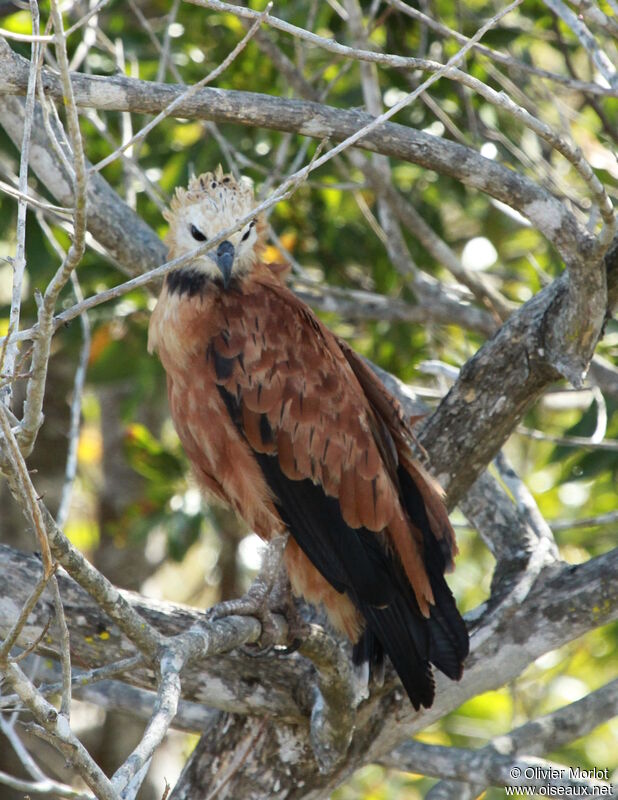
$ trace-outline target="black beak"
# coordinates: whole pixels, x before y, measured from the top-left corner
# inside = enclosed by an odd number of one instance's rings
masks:
[[[224,240],[218,247],[216,253],[216,263],[223,276],[223,280],[224,288],[227,289],[230,283],[235,253],[234,247],[230,241]]]

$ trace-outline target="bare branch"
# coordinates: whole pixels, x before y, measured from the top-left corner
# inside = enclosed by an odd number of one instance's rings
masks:
[[[203,78],[180,94],[143,128],[127,140],[115,151],[90,168],[90,171],[99,171],[115,160],[123,152],[134,144],[142,142],[150,131],[164,119],[172,114],[175,109],[195,95],[198,91],[218,77],[236,59],[256,33],[259,26],[268,15],[273,3],[269,3],[266,9],[258,14],[256,20],[248,32],[221,63]]]
[[[100,174],[90,174],[87,187],[88,197],[88,229],[121,268],[130,275],[140,274],[164,262],[166,257],[166,247],[152,230],[111,188]],[[74,206],[74,197],[71,176],[54,149],[50,139],[46,134],[44,118],[39,105],[35,109],[32,136],[33,147],[30,160],[31,166],[41,181],[56,197],[63,206]],[[18,98],[4,96],[0,98],[0,117],[2,125],[18,147],[22,136],[25,110]],[[62,135],[54,120],[50,118],[50,123],[58,135]],[[0,54],[2,51],[2,43],[0,39]]]
[[[127,789],[131,789],[129,796],[134,798],[145,775],[145,771],[155,751],[161,743],[169,728],[176,714],[181,688],[179,673],[185,662],[183,654],[167,647],[159,661],[160,680],[153,715],[138,745],[113,776],[112,785],[120,792],[122,797],[127,797]]]
[[[611,525],[613,523],[618,522],[618,511],[611,511],[604,514],[574,519],[554,520],[549,523],[554,533],[559,531],[585,527],[591,527]]]
[[[52,574],[54,568],[45,523],[39,505],[39,498],[32,483],[24,458],[12,429],[10,418],[4,405],[0,404],[0,428],[4,439],[3,448],[0,452],[0,467],[9,480],[9,485],[12,492],[20,504],[25,515],[32,523],[41,551],[44,568],[44,574],[48,579]]]
[[[19,666],[10,661],[2,665],[4,674],[10,686],[19,696],[21,700],[30,710],[38,723],[49,736],[49,740],[79,772],[87,784],[93,791],[99,800],[119,800],[108,779],[72,732],[67,719],[40,695]]]
[[[0,647],[0,662],[8,658],[11,651],[17,640],[21,635],[31,613],[48,583],[53,573],[47,575],[43,574],[33,589],[30,595],[24,604],[20,613],[12,627],[6,635]]]
[[[551,784],[563,792],[594,795],[611,789],[611,785],[603,781],[570,777],[568,769],[556,763],[526,756],[507,756],[491,748],[484,748],[479,751],[461,748],[430,745],[415,741],[403,745],[381,761],[382,765],[401,770],[410,771],[464,781],[474,780],[476,793],[478,783],[483,785],[546,788],[548,781],[546,775],[552,775]]]
[[[82,331],[82,344],[79,361],[75,375],[71,405],[71,417],[68,438],[69,442],[65,472],[65,479],[60,503],[56,516],[56,522],[59,528],[64,528],[69,512],[73,487],[77,472],[77,455],[81,425],[82,404],[91,343],[90,325],[87,313],[79,315]],[[75,297],[78,303],[84,300],[77,276],[73,272],[71,279]]]
[[[25,248],[27,199],[28,191],[28,171],[30,151],[33,114],[40,53],[40,45],[34,41],[32,45],[25,106],[25,119],[20,151],[19,190],[17,221],[17,246],[13,264],[13,280],[11,304],[9,315],[9,332],[16,332],[19,328],[23,280],[26,265]],[[0,362],[0,372],[13,376],[17,354],[17,343],[9,339]],[[39,10],[37,0],[30,0],[30,9],[34,35],[39,33]],[[12,385],[10,381],[0,391],[0,401],[8,406],[11,400]]]
[[[0,783],[19,792],[24,792],[27,796],[32,795],[46,795],[51,794],[60,798],[69,798],[69,800],[93,800],[93,795],[78,791],[69,786],[48,778],[37,781],[20,780],[4,772],[0,771]]]
[[[577,566],[556,564],[544,569],[533,587],[513,613],[507,614],[496,629],[496,634],[475,647],[462,682],[456,685],[440,678],[437,705],[420,715],[398,704],[401,727],[389,732],[387,707],[395,698],[391,693],[396,686],[390,670],[385,688],[360,707],[355,736],[360,737],[353,749],[357,758],[361,740],[373,750],[364,757],[386,752],[396,744],[392,739],[420,729],[477,692],[501,685],[515,676],[531,661],[589,629],[607,622],[618,615],[618,550]],[[298,657],[250,659],[238,652],[208,660],[188,661],[183,674],[183,695],[189,699],[196,699],[228,709],[268,712],[297,720],[309,713],[311,701],[301,710],[293,698],[311,683]],[[124,597],[131,600],[132,610],[158,626],[168,635],[188,631],[177,643],[197,658],[200,654],[225,652],[242,641],[257,641],[261,632],[261,625],[253,618],[229,618],[192,631],[190,626],[204,616],[189,609],[145,601],[127,592]],[[69,625],[79,631],[85,618],[87,627],[71,637],[73,651],[83,660],[90,660],[98,651],[88,632],[96,630],[100,620],[106,636],[103,652],[110,659],[131,653],[131,649],[83,591],[67,578],[59,576]],[[18,588],[16,603],[30,582],[36,583],[37,560],[0,546],[0,585],[8,579]],[[133,668],[126,677],[130,682],[153,687],[153,674]],[[45,608],[37,606],[31,619],[31,628],[40,625],[45,614]],[[368,718],[384,720],[385,728],[366,730],[365,723]],[[301,759],[294,769],[305,770],[310,764]],[[336,771],[328,780],[341,780],[342,772]],[[480,631],[484,623],[482,615],[476,624]]]
[[[574,739],[583,736],[618,713],[618,680],[614,680],[596,691],[545,716],[534,719],[505,735],[497,737],[484,747],[477,751],[471,751],[471,757],[487,764],[492,772],[502,758],[506,764],[509,759],[521,753],[528,755],[541,755],[569,743]],[[440,800],[455,797],[467,798],[466,787],[456,782],[446,781],[436,785],[427,796],[433,800]],[[489,781],[475,770],[471,769],[464,777],[468,779],[474,776],[476,796],[482,792]],[[558,771],[564,774],[571,771],[557,764]],[[512,768],[507,767],[509,774],[507,778],[512,778]],[[524,781],[523,785],[530,786],[532,782]],[[402,749],[398,748],[394,753],[400,753]],[[534,774],[539,775],[538,770],[534,769]],[[521,774],[525,778],[525,770]]]
[[[65,36],[61,17],[56,0],[52,0],[51,15],[55,31],[56,54],[60,68],[64,100],[71,144],[74,175],[73,189],[74,197],[74,236],[66,258],[48,286],[39,307],[38,320],[38,332],[34,345],[30,377],[27,386],[23,417],[17,436],[20,448],[26,456],[30,453],[43,420],[42,409],[52,337],[54,332],[53,314],[59,294],[80,261],[85,249],[87,210],[87,175],[77,110],[72,90]]]
[[[575,14],[562,0],[544,0],[545,4],[558,16],[564,21],[577,37],[582,45],[588,52],[598,70],[612,88],[618,88],[618,75],[615,66],[611,60],[599,46],[594,37],[582,19]]]
[[[54,574],[51,580],[51,585],[54,601],[57,625],[59,633],[60,658],[62,673],[62,688],[60,712],[68,722],[70,722],[72,687],[71,681],[72,675],[70,649],[70,637],[67,625],[61,596],[57,580]]]
[[[565,257],[587,246],[591,238],[560,201],[525,177],[481,156],[473,149],[394,123],[383,122],[377,133],[367,127],[376,121],[364,114],[305,101],[296,101],[244,92],[202,89],[196,96],[181,104],[175,111],[180,117],[213,119],[300,133],[317,138],[346,139],[365,129],[362,140],[353,142],[363,148],[411,161],[453,177],[500,200],[529,218],[556,246]],[[72,75],[73,87],[79,106],[153,113],[161,111],[181,93],[184,89],[117,76],[97,79],[79,73]],[[0,76],[0,89],[10,93],[24,92],[27,80],[27,63],[0,44],[0,61],[4,68]],[[56,98],[62,97],[57,77],[43,70],[42,77],[47,93]]]
[[[608,91],[606,87],[601,87],[597,84],[574,79],[540,68],[512,57],[478,42],[475,46],[475,51],[484,55],[497,62],[517,71],[547,79],[562,85],[569,89],[590,94],[604,94]],[[388,4],[407,15],[418,20],[440,34],[451,37],[462,43],[467,41],[467,37],[457,31],[452,29],[419,10],[405,3],[401,0],[387,0]]]
[[[561,446],[580,448],[594,450],[601,450],[613,452],[618,452],[618,440],[612,439],[603,439],[599,441],[595,441],[592,437],[587,437],[568,435],[570,436],[558,436],[522,426],[521,425],[516,428],[517,433],[532,439],[551,442]]]

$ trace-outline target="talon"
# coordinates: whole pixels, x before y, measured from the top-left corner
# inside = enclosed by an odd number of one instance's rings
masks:
[[[253,616],[261,622],[262,630],[258,641],[255,645],[243,646],[244,652],[252,657],[267,655],[281,640],[281,631],[272,614],[281,614],[288,623],[288,640],[294,648],[292,652],[300,646],[300,641],[295,645],[300,636],[302,625],[295,608],[286,574],[281,561],[287,537],[282,536],[272,542],[267,552],[262,570],[243,597],[222,602],[213,607],[206,612],[207,621],[213,621],[230,615]],[[246,649],[251,646],[251,653]]]
[[[302,643],[302,639],[298,638],[294,638],[291,644],[286,646],[274,646],[275,655],[279,657],[286,656],[290,655],[298,651]]]

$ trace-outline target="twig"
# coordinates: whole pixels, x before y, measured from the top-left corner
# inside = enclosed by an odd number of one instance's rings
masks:
[[[573,91],[579,91],[586,94],[606,94],[609,90],[594,83],[569,78],[532,65],[495,50],[478,42],[475,46],[476,51],[505,66],[558,83]],[[388,4],[409,16],[418,20],[438,33],[452,37],[463,44],[469,38],[401,0],[387,0]]]
[[[12,663],[19,663],[26,660],[31,654],[35,652],[47,635],[52,623],[52,619],[51,615],[47,620],[36,639],[28,643],[26,647],[18,654],[12,658]]]
[[[70,637],[67,625],[61,595],[55,574],[51,580],[51,585],[53,596],[57,623],[59,632],[60,654],[60,660],[62,672],[62,687],[60,712],[70,723],[72,678],[70,648]]]
[[[25,118],[21,147],[19,178],[19,191],[20,197],[18,201],[16,238],[17,242],[16,252],[13,262],[13,280],[11,304],[9,315],[9,330],[14,332],[19,329],[22,289],[26,262],[25,247],[27,202],[24,198],[28,196],[28,167],[38,68],[39,64],[40,46],[39,42],[32,42],[30,64],[26,97]],[[4,351],[0,371],[9,375],[13,375],[17,353],[17,341],[9,341]],[[30,10],[32,21],[33,32],[38,35],[39,27],[39,12],[37,0],[30,0]],[[0,390],[0,403],[10,405],[13,384],[9,383]]]
[[[592,437],[572,436],[560,436],[529,428],[525,426],[519,425],[516,429],[517,433],[535,440],[551,442],[560,446],[572,447],[613,452],[618,452],[618,440],[610,439],[595,441]]]
[[[73,733],[66,718],[41,696],[18,665],[9,661],[4,667],[4,674],[9,684],[32,713],[37,721],[48,734],[50,743],[63,754],[78,771],[99,800],[119,800],[108,779]]]
[[[174,0],[173,4],[168,14],[163,42],[160,50],[161,56],[157,71],[157,81],[163,81],[168,67],[172,62],[170,58],[170,45],[171,41],[170,32],[170,25],[176,20],[181,0]]]
[[[19,446],[26,455],[31,452],[42,421],[43,400],[52,338],[54,330],[53,313],[58,296],[84,253],[87,215],[87,177],[77,109],[73,95],[65,37],[57,0],[52,0],[51,12],[56,38],[56,52],[63,86],[65,107],[72,149],[74,176],[74,237],[66,257],[47,287],[38,311],[38,334],[35,342],[32,359],[32,376],[28,382],[23,417],[18,434]]]
[[[380,64],[400,69],[434,71],[442,66],[431,59],[407,57],[345,46],[332,39],[325,38],[270,15],[267,22],[269,26],[328,51],[354,60]],[[549,72],[530,67],[523,63],[512,60],[515,67],[521,63],[521,69],[527,69],[550,79],[565,83],[580,91],[588,91],[598,94],[615,95],[616,91],[593,83],[575,82]],[[258,13],[248,8],[214,0],[187,0],[187,2],[217,11],[225,11],[243,19],[254,20]],[[463,36],[458,40],[464,44],[470,40]],[[455,71],[448,77],[454,77]],[[502,56],[504,60],[509,56]]]
[[[405,276],[413,276],[410,282],[414,287],[417,295],[422,302],[424,298],[425,284],[413,260],[394,211],[379,188],[375,186],[379,221],[371,224],[385,247],[390,259],[398,271]],[[382,98],[376,65],[361,62],[359,66],[363,93],[366,109],[375,117],[379,117],[383,110]],[[362,13],[358,0],[344,0],[348,23],[354,42],[357,46],[368,47],[368,36],[363,24]],[[388,158],[379,154],[373,154],[370,158],[374,172],[385,183],[391,183],[391,174]],[[365,161],[360,154],[348,150],[347,157],[355,166],[359,167]],[[354,195],[361,210],[367,218],[369,209],[364,209],[364,200],[359,192]],[[369,175],[369,181],[375,183]]]
[[[266,95],[227,92],[205,88],[199,98],[184,104],[177,111],[179,115],[209,119],[213,117],[246,125],[258,125],[284,131],[293,131],[316,138],[323,138],[325,133],[335,140],[343,140],[363,127],[364,137],[358,143],[359,147],[417,163],[427,168],[453,176],[467,185],[484,192],[515,209],[534,222],[535,226],[554,244],[566,261],[580,249],[589,249],[590,236],[578,223],[573,214],[561,202],[532,181],[493,161],[482,157],[473,149],[417,131],[405,126],[386,123],[377,131],[364,125],[375,121],[360,113],[303,101],[291,101]],[[166,107],[172,97],[181,93],[178,87],[163,86],[120,76],[96,80],[86,75],[76,74],[73,79],[81,104],[88,107],[127,109],[152,113]],[[25,87],[25,67],[17,56],[3,57],[0,44],[0,57],[9,75],[0,72],[0,89],[3,85],[12,93],[23,91]],[[53,74],[44,72],[47,92],[56,97],[61,97],[61,88]]]
[[[482,276],[465,269],[461,261],[447,243],[436,234],[414,207],[393,186],[391,182],[384,181],[371,164],[357,154],[350,154],[354,162],[373,182],[379,190],[388,200],[393,211],[410,232],[417,238],[429,253],[459,281],[470,290],[479,301],[495,313],[499,320],[506,320],[515,308]]]
[[[44,567],[44,574],[48,579],[52,574],[54,568],[46,528],[39,504],[39,498],[34,488],[23,456],[11,427],[10,420],[4,405],[0,403],[0,426],[4,439],[4,445],[1,452],[5,452],[1,462],[7,460],[14,480],[10,482],[11,490],[16,496],[21,505],[24,512],[31,521],[38,540]],[[6,471],[7,464],[1,464]]]
[[[474,780],[475,785],[481,781],[484,785],[547,788],[547,784],[562,790],[561,794],[599,795],[612,788],[609,783],[585,778],[570,777],[568,768],[556,763],[528,756],[505,756],[489,747],[479,751],[461,748],[426,744],[416,741],[408,743],[381,761],[384,765],[408,771],[421,771],[425,774],[465,781]]]
[[[0,645],[0,664],[9,657],[10,652],[18,639],[23,629],[27,622],[31,612],[53,575],[53,570],[49,575],[43,574],[33,589],[27,601],[24,605],[17,619]]]
[[[531,493],[512,467],[503,451],[501,451],[496,455],[495,463],[501,478],[513,496],[518,507],[524,515],[528,523],[534,531],[540,542],[545,539],[548,548],[548,552],[556,559],[558,555],[557,547],[550,528],[544,519]]]
[[[589,54],[596,67],[607,82],[614,89],[618,88],[618,75],[615,66],[605,52],[601,49],[590,31],[581,18],[576,15],[562,0],[544,0],[545,4],[569,27]]]
[[[141,652],[150,660],[155,657],[163,641],[162,635],[133,609],[117,588],[89,563],[85,557],[68,540],[59,529],[46,508],[41,503],[41,508],[44,512],[50,544],[54,556],[73,578],[87,591]]]
[[[216,79],[240,54],[257,31],[262,22],[267,19],[273,2],[270,2],[264,11],[259,13],[256,20],[247,33],[220,64],[203,78],[182,93],[138,132],[124,142],[112,153],[91,167],[90,172],[99,171],[111,163],[125,150],[131,146],[142,141],[150,131],[164,119],[171,115],[176,108],[183,102],[187,100],[209,83]]]
[[[506,587],[506,592],[496,598],[497,604],[485,615],[482,628],[474,632],[471,638],[471,646],[477,648],[490,637],[495,630],[514,614],[535,586],[542,571],[550,564],[555,563],[558,557],[558,550],[551,530],[541,515],[532,496],[510,465],[501,451],[495,460],[500,476],[513,495],[517,507],[519,519],[515,531],[516,548],[510,541],[508,553],[511,563],[499,560],[499,567],[519,566],[513,583]],[[497,542],[492,532],[491,537],[492,546]],[[504,587],[499,585],[500,590],[504,591]]]
[[[69,800],[95,800],[94,795],[82,792],[62,783],[49,778],[45,778],[41,780],[35,781],[20,780],[4,772],[0,771],[0,783],[18,792],[24,792],[26,797],[31,794],[52,795],[59,798],[66,798]]]
[[[77,471],[77,455],[81,425],[83,394],[90,352],[91,341],[90,324],[87,313],[82,313],[80,317],[82,332],[82,345],[79,361],[74,380],[70,422],[68,437],[68,447],[64,481],[61,499],[56,516],[56,521],[59,528],[64,528],[70,510],[71,498]],[[77,277],[74,272],[71,277],[75,297],[78,303],[83,301],[83,294]]]
[[[159,40],[156,36],[149,21],[145,16],[135,0],[129,0],[129,4],[138,21],[147,34],[152,43],[161,57],[161,62],[163,62],[164,49]],[[168,58],[166,64],[177,83],[182,84],[184,83],[178,69],[172,60]],[[158,80],[162,80],[164,76],[161,76]],[[166,30],[166,35],[169,30],[169,26]]]
[[[554,532],[559,532],[564,530],[568,530],[576,528],[602,526],[609,525],[618,521],[618,511],[612,511],[602,514],[570,520],[555,520],[550,522],[550,526]]]
[[[480,760],[490,764],[495,758],[512,757],[522,752],[528,755],[542,755],[549,750],[553,751],[586,734],[615,715],[618,710],[618,680],[614,680],[579,700],[565,706],[549,714],[532,720],[505,735],[497,737],[484,747],[474,752]],[[427,796],[427,800],[449,800],[454,797],[466,797],[462,784],[451,781],[444,781],[434,786]],[[476,785],[477,795],[483,792],[485,785]],[[476,778],[478,774],[473,768],[467,775]],[[566,768],[557,765],[560,771],[567,772]]]
[[[140,783],[135,784],[134,778],[139,775],[145,779],[144,766],[148,763],[169,729],[177,710],[181,690],[180,673],[186,661],[186,657],[181,648],[176,648],[173,641],[164,650],[159,660],[159,671],[160,677],[153,714],[137,746],[112,777],[112,785],[120,794],[122,798],[127,797],[126,788],[131,786],[131,797],[135,796]]]
[[[497,92],[479,80],[461,71],[451,69],[482,36],[487,29],[480,28],[474,36],[466,41],[458,55],[453,57],[446,65],[438,65],[434,62],[416,63],[413,67],[433,70],[435,78],[445,75],[470,87],[491,103],[503,109],[519,120],[561,153],[573,165],[590,189],[600,210],[603,221],[603,227],[599,235],[598,242],[601,253],[610,245],[616,226],[612,204],[602,184],[583,157],[581,150],[559,135],[548,125],[514,102],[506,94]],[[268,23],[296,36],[312,41],[326,49],[358,60],[379,63],[387,63],[393,66],[405,66],[396,61],[402,57],[380,54],[372,51],[350,48],[322,38],[278,20],[275,25],[273,17],[268,17]],[[255,12],[215,0],[187,0],[195,4],[229,12],[245,18],[253,18]],[[491,27],[513,7],[509,6],[487,24]],[[414,91],[419,94],[435,81],[429,79]],[[403,101],[392,107],[398,111],[408,103]]]
[[[19,737],[15,728],[19,718],[18,713],[16,712],[11,715],[10,721],[6,716],[0,714],[0,731],[8,741],[24,769],[29,773],[30,777],[37,781],[42,781],[46,777]]]
[[[70,218],[71,210],[61,206],[57,206],[37,197],[33,195],[25,195],[13,186],[3,181],[0,181],[0,190],[4,192],[8,195],[22,201],[33,208],[38,209],[47,213],[56,215],[64,219]]]
[[[138,667],[144,666],[146,662],[142,654],[116,661],[110,664],[74,674],[71,679],[73,688],[78,689],[100,681],[105,681],[132,670]],[[57,694],[63,687],[62,681],[40,685],[36,688],[42,695]],[[10,709],[16,702],[16,696],[1,696],[0,701],[0,709]]]
[[[56,42],[56,34],[45,35],[41,35],[37,33],[29,34],[22,34],[4,29],[0,29],[0,36],[16,41],[30,43],[49,43]],[[98,4],[84,15],[73,25],[64,32],[65,37],[69,36],[88,22],[92,16],[96,15],[110,0],[101,0]]]

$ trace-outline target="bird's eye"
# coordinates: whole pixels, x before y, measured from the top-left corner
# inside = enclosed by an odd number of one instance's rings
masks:
[[[242,235],[241,241],[246,241],[248,238],[250,234],[251,230],[255,225],[256,224],[256,220],[252,220],[249,225],[249,227],[246,232]]]
[[[191,224],[190,227],[190,232],[192,236],[196,241],[203,242],[207,241],[207,238],[195,225]]]

